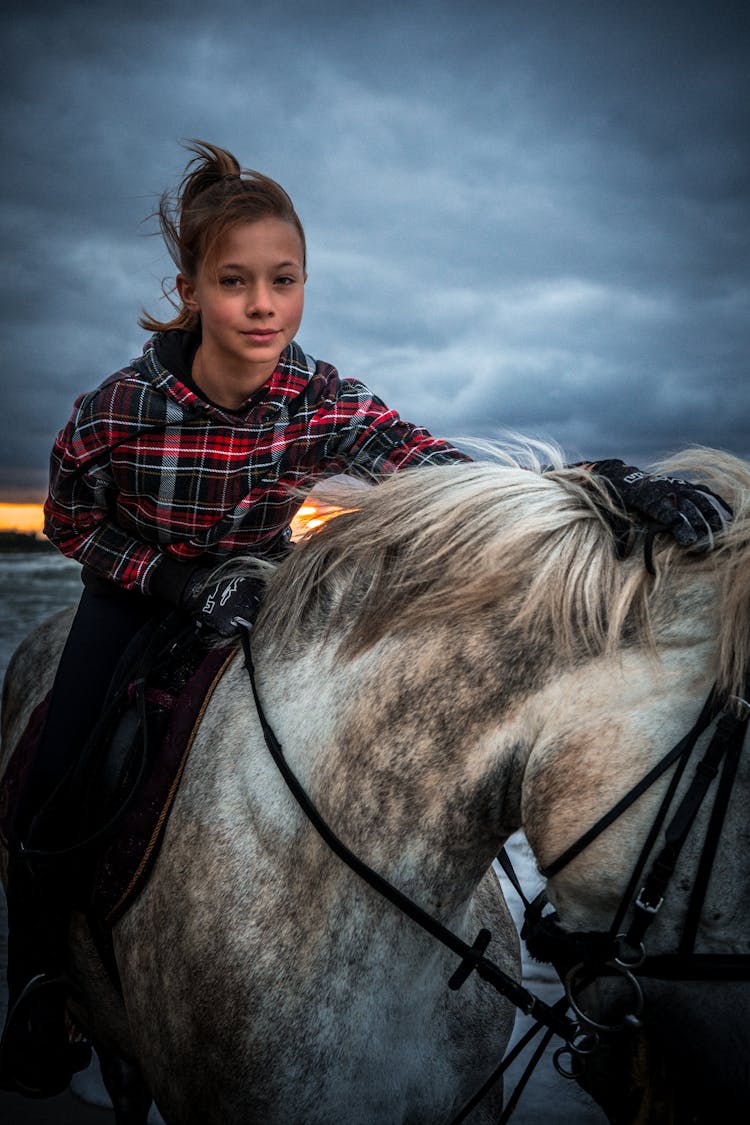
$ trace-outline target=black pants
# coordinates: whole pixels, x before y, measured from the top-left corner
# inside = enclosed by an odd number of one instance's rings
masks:
[[[14,819],[15,838],[23,843],[33,816],[48,799],[82,750],[100,715],[111,679],[124,650],[142,626],[157,615],[162,615],[170,608],[157,599],[122,589],[109,582],[88,576],[84,571],[85,587],[63,650],[53,686],[46,722],[30,773],[26,779]],[[27,841],[33,846],[43,841]]]

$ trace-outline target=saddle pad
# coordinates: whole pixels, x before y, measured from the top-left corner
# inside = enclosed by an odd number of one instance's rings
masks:
[[[95,920],[108,928],[116,922],[144,886],[157,855],[170,812],[199,723],[221,676],[234,655],[234,647],[208,651],[171,706],[166,733],[149,771],[119,823],[113,837],[106,840],[97,858],[90,910]],[[12,812],[44,724],[49,701],[46,697],[34,710],[13,754],[0,787],[0,837],[6,846],[11,832]]]

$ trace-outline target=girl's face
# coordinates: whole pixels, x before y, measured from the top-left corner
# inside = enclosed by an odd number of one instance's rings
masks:
[[[226,406],[234,388],[239,405],[274,372],[281,352],[295,336],[302,318],[305,280],[302,246],[298,231],[289,223],[272,216],[231,228],[219,244],[213,265],[207,270],[201,262],[194,279],[178,275],[177,287],[184,306],[200,315],[202,332],[201,373],[228,393],[217,398],[215,384],[210,397]]]

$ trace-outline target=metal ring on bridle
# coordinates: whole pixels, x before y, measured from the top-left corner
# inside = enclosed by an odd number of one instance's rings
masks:
[[[638,981],[629,969],[615,961],[606,962],[606,967],[612,969],[619,975],[626,979],[632,987],[635,1002],[633,1010],[625,1014],[619,1023],[605,1023],[595,1020],[582,1009],[576,998],[574,991],[579,987],[578,974],[586,968],[582,962],[572,968],[566,975],[563,982],[568,1000],[576,1016],[589,1027],[602,1031],[612,1031],[621,1030],[632,1025],[632,1021],[641,1015],[643,1007],[643,992]]]
[[[553,1064],[557,1072],[564,1078],[573,1080],[578,1078],[583,1074],[584,1068],[583,1057],[578,1054],[568,1045],[564,1045],[556,1050],[553,1055]],[[563,1061],[567,1059],[567,1063]]]
[[[567,1045],[573,1053],[579,1056],[586,1056],[592,1054],[598,1049],[599,1043],[599,1036],[597,1032],[592,1030],[585,1031],[581,1030]]]
[[[578,1030],[574,1036],[566,1043],[555,1051],[553,1055],[553,1065],[561,1076],[568,1079],[575,1079],[583,1073],[584,1059],[595,1052],[599,1046],[599,1036],[597,1032],[592,1030],[586,1031]],[[569,1060],[567,1066],[562,1062],[567,1057]]]
[[[643,942],[639,942],[637,947],[628,945],[625,933],[619,933],[616,939],[618,952],[614,959],[614,964],[619,968],[626,970],[631,970],[640,967],[646,959],[646,950]],[[626,949],[632,950],[635,955],[629,958],[623,954]]]

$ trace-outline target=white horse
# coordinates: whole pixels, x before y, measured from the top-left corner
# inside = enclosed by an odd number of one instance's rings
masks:
[[[356,854],[470,944],[484,924],[494,933],[487,955],[511,975],[519,972],[518,940],[490,869],[493,857],[508,834],[523,825],[541,865],[555,858],[688,730],[714,680],[737,693],[750,641],[750,466],[703,450],[678,467],[711,469],[708,481],[735,507],[735,522],[713,551],[700,555],[657,541],[653,579],[638,552],[619,562],[597,499],[578,470],[526,471],[512,464],[476,463],[414,470],[343,497],[346,511],[305,542],[268,576],[266,601],[252,637],[260,698],[292,769],[334,830]],[[87,1001],[77,1010],[101,1053],[115,1094],[115,1057],[145,1084],[121,1100],[117,1122],[142,1122],[151,1094],[169,1125],[323,1125],[447,1125],[493,1070],[509,1039],[514,1011],[473,972],[458,992],[445,987],[460,962],[357,877],[327,848],[292,798],[264,743],[240,653],[217,688],[195,741],[150,883],[113,931],[124,996],[118,1000],[78,919],[71,938],[71,973]],[[660,1042],[691,1053],[685,1081],[701,1106],[715,1105],[722,1089],[743,1106],[750,1090],[745,985],[654,984],[647,987],[646,1006]],[[550,883],[550,892],[564,923],[588,929],[607,926],[666,781],[660,781]],[[698,949],[748,951],[748,763],[743,760],[699,931]],[[39,629],[17,652],[5,682],[3,745],[12,746],[49,681],[66,626],[59,619]],[[649,954],[670,950],[685,902],[671,893],[648,936]],[[497,1086],[467,1120],[494,1122],[502,1095]],[[690,881],[697,849],[690,837],[677,872],[678,887]]]

